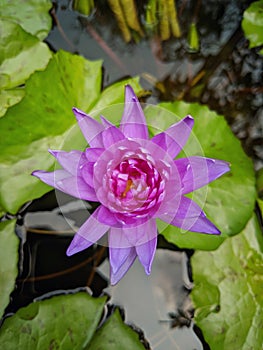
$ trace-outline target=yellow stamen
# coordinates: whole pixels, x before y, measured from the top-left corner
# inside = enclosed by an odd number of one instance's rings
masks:
[[[132,186],[133,182],[132,184],[132,180],[128,179],[126,185],[126,187],[124,191],[121,196],[123,198],[125,198],[128,192]]]

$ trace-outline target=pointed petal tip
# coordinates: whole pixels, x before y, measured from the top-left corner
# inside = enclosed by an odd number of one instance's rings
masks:
[[[75,112],[75,111],[78,112],[80,110],[76,107],[72,107],[72,111]]]
[[[210,220],[209,221],[205,215],[205,218],[204,218],[209,226],[209,228],[207,225],[207,229],[206,232],[201,232],[199,233],[214,235],[221,235],[221,232]]]
[[[41,170],[35,170],[30,174],[33,176],[40,178],[41,176],[41,174],[46,173],[45,171]]]
[[[100,115],[100,119],[102,123],[102,126],[103,124],[104,128],[107,128],[114,125],[107,119],[102,115]]]
[[[55,150],[48,149],[48,152],[53,156],[56,158],[57,158],[57,153],[58,155],[59,151]]]
[[[129,84],[125,84],[125,91],[129,91],[134,93],[135,94],[133,89],[131,85]]]
[[[87,117],[87,114],[83,111],[75,107],[73,107],[72,110],[77,120],[80,121],[82,118]]]
[[[194,119],[191,115],[187,115],[183,120],[187,123],[189,127],[192,127],[194,124]]]
[[[87,240],[77,233],[76,233],[68,248],[67,249],[66,254],[67,256],[71,256],[84,250],[89,248],[93,243],[93,242]]]
[[[114,286],[118,283],[120,279],[116,278],[115,276],[111,276],[110,279],[110,283],[113,287]]]
[[[113,271],[112,266],[110,268],[110,283],[113,287],[114,286],[122,279],[123,275]]]
[[[69,246],[66,252],[66,255],[69,257],[75,254],[74,249]]]
[[[145,272],[147,276],[148,274],[148,277],[151,273],[151,267],[145,267]]]
[[[125,102],[138,102],[138,100],[137,96],[134,91],[134,90],[131,85],[127,84],[126,86],[125,84]]]

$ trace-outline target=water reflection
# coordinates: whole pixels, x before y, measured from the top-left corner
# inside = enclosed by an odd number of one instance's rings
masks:
[[[191,323],[190,327],[176,328],[172,328],[172,319],[169,318],[169,313],[181,309],[191,313],[191,305],[187,291],[184,287],[184,277],[182,273],[182,264],[185,269],[185,262],[184,253],[180,252],[171,251],[164,249],[158,249],[154,260],[151,275],[146,277],[144,272],[137,260],[124,278],[115,286],[110,286],[106,290],[109,294],[113,303],[120,305],[124,307],[127,321],[135,324],[143,330],[147,340],[150,342],[152,349],[157,350],[180,350],[199,350],[203,349],[202,344],[196,335],[193,331],[193,324]],[[108,262],[106,261],[99,267],[99,271],[108,277]]]

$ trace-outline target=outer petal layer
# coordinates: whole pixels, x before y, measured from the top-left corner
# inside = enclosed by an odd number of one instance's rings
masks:
[[[102,134],[102,132],[104,129],[103,125],[101,124],[93,118],[89,116],[85,113],[77,108],[73,108],[73,111],[77,119],[78,123],[79,126],[84,136],[88,143],[91,147],[103,147]]]
[[[129,255],[131,251],[134,247],[130,245],[130,244],[127,239],[121,232],[122,231],[115,229],[117,228],[111,228],[108,239],[109,246],[110,252],[110,258],[111,270],[113,274],[117,273],[120,268],[124,263]]]
[[[102,134],[103,142],[104,146],[106,149],[115,143],[124,139],[125,139],[125,137],[121,130],[116,127],[115,125],[111,124],[108,120],[101,116],[101,119],[105,129]]]
[[[166,206],[167,212],[159,216],[160,219],[170,224],[181,228],[186,231],[190,231],[211,234],[220,234],[220,232],[214,224],[208,220],[205,214],[199,206],[195,202],[190,199],[186,197],[182,196],[178,207],[174,210],[173,206],[171,201],[170,206],[170,210],[168,206]]]
[[[110,274],[111,284],[114,285],[118,283],[120,279],[124,276],[131,266],[136,258],[136,252],[134,247],[130,247],[132,248],[120,249],[115,249],[111,248],[110,251],[110,264],[112,264],[112,261],[117,260],[121,255],[124,261],[120,266],[119,266],[117,271],[113,272],[112,266],[111,269]]]
[[[42,180],[45,183],[57,189],[75,197],[80,199],[93,201],[97,201],[97,197],[94,189],[85,182],[81,177],[73,176],[65,170],[60,170],[60,169],[53,172],[35,171],[31,174]]]
[[[126,137],[133,138],[148,139],[148,130],[144,114],[140,104],[131,86],[126,85],[125,90],[125,103],[124,110],[121,122],[120,129]]]
[[[149,219],[149,220],[137,226],[129,228],[130,227],[124,227],[120,230],[122,230],[122,234],[126,237],[131,246],[138,246],[143,245],[157,237],[157,227],[155,221],[155,219]]]
[[[76,234],[75,235],[70,245],[67,250],[67,255],[70,256],[79,252],[85,249],[86,249],[99,240],[106,232],[109,228],[109,226],[101,223],[97,220],[97,216],[99,211],[100,211],[100,207],[96,209],[96,210],[80,228]]]
[[[156,143],[158,145],[168,152],[171,158],[175,158],[183,148],[191,132],[194,123],[194,119],[189,115],[177,123],[172,125],[167,130],[163,132],[158,134],[152,138],[152,142]]]
[[[191,156],[193,157],[179,159],[175,160],[174,163],[178,170],[178,172],[181,178],[182,186],[182,193],[185,194],[193,191],[213,181],[224,174],[230,170],[229,164],[224,161],[214,159],[195,156]]]
[[[78,173],[78,169],[82,166],[85,161],[85,153],[81,152],[82,151],[74,150],[69,152],[63,151],[49,150],[49,151],[57,160],[64,169],[71,174],[76,176]]]
[[[140,246],[136,246],[136,252],[138,256],[139,260],[144,267],[145,271],[146,274],[149,275],[151,271],[151,267],[154,257],[156,249],[157,243],[157,234],[156,237]]]

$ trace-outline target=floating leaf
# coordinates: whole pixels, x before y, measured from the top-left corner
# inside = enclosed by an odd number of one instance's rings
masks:
[[[17,276],[18,270],[18,255],[19,239],[14,232],[16,220],[9,220],[11,221],[0,222],[0,248],[1,246],[0,255],[0,286],[1,284],[0,293],[0,317],[2,317],[5,309],[9,303],[10,300],[9,295],[13,290],[15,286],[15,281]]]
[[[195,103],[188,104],[181,101],[173,103],[162,103],[158,106],[163,108],[163,110],[153,107],[146,108],[147,120],[151,128],[152,133],[157,133],[167,128],[178,120],[189,114],[194,117],[195,123],[192,134],[186,144],[182,157],[194,155],[198,155],[225,160],[231,163],[231,171],[205,187],[193,192],[192,197],[204,210],[208,217],[222,232],[222,236],[215,236],[189,232],[183,232],[179,229],[173,226],[159,225],[159,229],[166,239],[180,247],[207,250],[215,249],[221,244],[225,237],[239,233],[244,227],[251,216],[254,207],[256,194],[255,185],[255,179],[252,161],[247,157],[242,148],[240,142],[233,134],[223,117],[210,110],[206,107]]]
[[[256,185],[258,193],[259,198],[260,197],[263,197],[263,168],[259,169],[256,173]]]
[[[252,48],[263,45],[263,0],[258,1],[254,2],[245,10],[242,22],[242,27],[247,38],[250,42],[250,48]],[[263,54],[263,49],[261,49],[259,53]]]
[[[15,88],[17,89],[4,90],[0,90],[0,117],[2,117],[6,112],[8,108],[16,104],[21,101],[21,100],[24,96],[24,89],[22,88]]]
[[[37,38],[23,30],[21,26],[15,23],[5,20],[0,20],[0,30],[1,34],[0,39],[0,88],[10,89],[24,83],[25,81],[34,71],[44,69],[48,63],[48,62],[51,57],[51,52],[46,44],[42,43]]]
[[[145,348],[139,340],[139,337],[137,333],[133,331],[130,327],[124,324],[118,309],[114,313],[105,323],[95,334],[86,350],[97,350],[101,349],[106,350],[145,350]]]
[[[246,350],[261,350],[263,342],[263,334],[262,330],[263,320],[262,310],[263,306],[263,236],[255,215],[254,214],[246,227],[239,235],[226,239],[220,247],[215,252],[196,252],[191,260],[193,269],[194,288],[191,294],[196,310],[195,313],[195,322],[202,329],[205,339],[213,350],[237,350],[241,349]]]
[[[261,216],[262,220],[263,218],[263,200],[262,200],[258,198],[257,201],[259,208]]]
[[[93,298],[85,292],[80,292],[75,294],[56,296],[46,300],[38,301],[32,303],[26,307],[20,309],[17,313],[10,317],[6,318],[0,330],[0,341],[2,348],[6,350],[17,349],[81,349],[88,344],[94,333],[101,318],[106,298],[107,297]]]
[[[52,22],[50,17],[49,12],[52,6],[52,1],[48,0],[22,0],[16,1],[4,0],[0,0],[0,15],[3,19],[7,19],[19,24],[20,24],[23,29],[28,32],[42,40],[47,36],[51,28]]]
[[[63,52],[58,52],[49,63],[45,71],[33,74],[26,84],[25,96],[21,102],[9,109],[4,117],[0,119],[1,136],[0,141],[1,152],[0,157],[0,166],[1,172],[0,179],[2,207],[7,211],[15,213],[22,204],[47,192],[48,187],[35,180],[30,174],[35,169],[49,168],[55,163],[46,150],[51,147],[57,148],[62,144],[64,133],[76,122],[71,110],[73,105],[86,110],[99,98],[101,79],[101,61],[90,62],[79,56]]]
[[[33,170],[40,169],[50,170],[54,166],[55,160],[48,152],[48,148],[59,149],[83,149],[86,143],[77,125],[76,120],[71,110],[75,106],[87,112],[101,107],[105,103],[109,104],[123,101],[123,85],[128,82],[138,90],[138,79],[131,79],[122,82],[122,89],[120,83],[110,87],[101,94],[101,61],[90,62],[82,57],[61,51],[60,50],[50,61],[45,71],[34,73],[26,83],[25,96],[22,101],[8,110],[4,117],[0,119],[1,136],[0,141],[0,188],[1,192],[0,203],[4,210],[15,214],[20,206],[28,201],[39,197],[52,189],[30,175]]]

